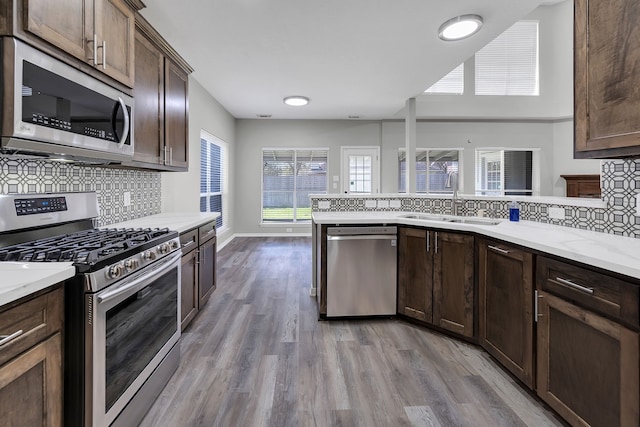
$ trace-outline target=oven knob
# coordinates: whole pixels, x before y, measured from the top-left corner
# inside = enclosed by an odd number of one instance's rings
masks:
[[[151,261],[155,259],[156,258],[156,254],[154,251],[148,250],[146,251],[145,251],[143,255],[143,259],[146,261]]]
[[[178,248],[179,247],[179,243],[177,241],[173,240],[169,242],[169,243],[171,250],[174,250]]]
[[[125,261],[125,268],[127,271],[131,271],[136,269],[139,265],[139,261],[137,259],[133,258],[132,258]]]
[[[117,264],[112,266],[107,270],[107,277],[111,279],[115,279],[120,277],[123,273],[123,265],[121,264]]]
[[[168,243],[162,243],[158,248],[158,252],[161,254],[165,254],[169,252],[170,251],[170,247]]]

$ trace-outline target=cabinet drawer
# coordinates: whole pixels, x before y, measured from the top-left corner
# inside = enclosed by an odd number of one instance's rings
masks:
[[[194,229],[181,234],[179,238],[181,247],[183,254],[186,254],[192,250],[197,248],[198,244],[198,229]]]
[[[6,362],[49,336],[62,329],[63,321],[63,288],[61,286],[54,290],[20,304],[12,306],[6,309],[0,309],[0,335],[5,336],[15,335],[14,339],[8,339],[4,344],[0,345],[0,365]]]
[[[201,245],[210,239],[216,236],[216,222],[212,221],[199,227],[199,244]]]
[[[537,289],[545,290],[571,301],[582,307],[616,320],[637,330],[640,326],[639,302],[640,294],[640,286],[594,271],[585,268],[543,257],[538,257],[537,268]]]

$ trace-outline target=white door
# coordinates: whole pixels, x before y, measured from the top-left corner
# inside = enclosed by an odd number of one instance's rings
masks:
[[[379,193],[380,184],[379,181],[379,147],[342,147],[341,155],[342,163],[342,169],[341,180],[343,193],[348,194],[366,194]]]

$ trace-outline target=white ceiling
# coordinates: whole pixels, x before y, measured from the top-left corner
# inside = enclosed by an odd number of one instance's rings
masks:
[[[350,116],[371,119],[393,118],[404,106],[407,99],[416,96],[515,22],[543,3],[554,3],[561,0],[216,0],[150,0],[141,13],[195,69],[193,77],[236,118],[252,118],[266,114],[276,119],[346,119]],[[468,13],[480,14],[486,23],[479,33],[468,39],[455,42],[441,41],[437,35],[439,25],[453,17]],[[312,100],[306,107],[289,107],[281,101],[288,95],[304,95]]]

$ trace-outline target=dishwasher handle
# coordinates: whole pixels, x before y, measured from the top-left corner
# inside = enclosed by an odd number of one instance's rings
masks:
[[[327,241],[336,241],[357,240],[396,240],[398,236],[394,235],[388,235],[349,235],[331,236],[327,236]]]

